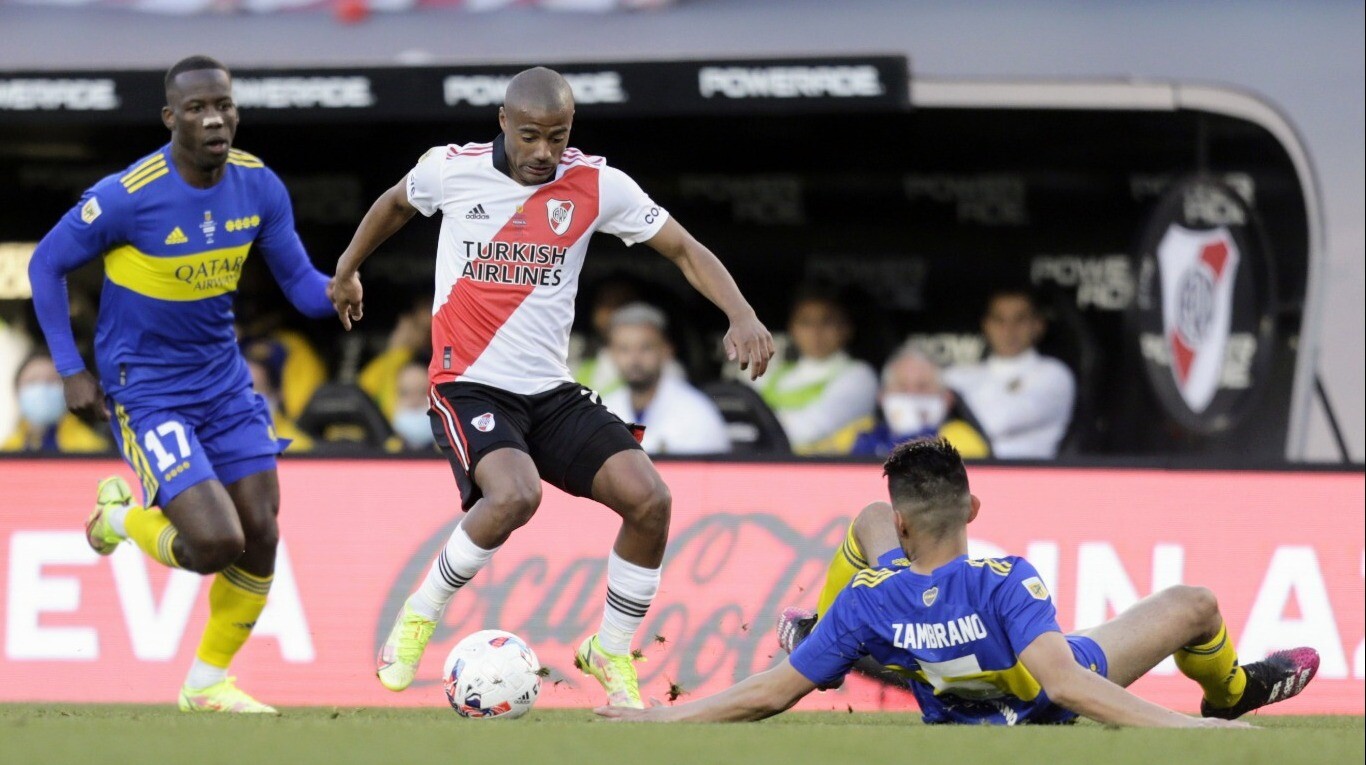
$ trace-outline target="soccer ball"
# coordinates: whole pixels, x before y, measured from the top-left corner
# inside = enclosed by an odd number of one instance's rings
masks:
[[[443,679],[446,695],[453,709],[465,718],[517,718],[529,711],[537,699],[541,684],[541,668],[535,653],[523,640],[509,632],[498,630],[483,630],[465,637],[450,652],[444,663]]]

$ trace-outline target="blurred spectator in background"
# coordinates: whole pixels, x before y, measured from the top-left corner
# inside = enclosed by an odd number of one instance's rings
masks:
[[[30,342],[27,334],[0,316],[0,381],[15,380],[21,365],[30,352]],[[15,388],[5,383],[0,382],[0,433],[9,434],[13,432],[18,422],[18,411]]]
[[[278,381],[280,411],[292,419],[297,419],[318,387],[328,379],[328,370],[320,355],[303,334],[284,325],[284,315],[278,305],[263,306],[253,297],[244,293],[240,298],[242,308],[239,312],[238,337],[245,356],[266,365],[273,380]]]
[[[796,454],[846,454],[860,428],[875,411],[878,386],[877,375],[869,364],[852,358],[846,351],[855,329],[837,291],[819,286],[807,286],[798,291],[791,310],[788,332],[798,354],[797,360],[774,364],[755,384],[764,400],[777,416]]]
[[[313,450],[313,441],[298,428],[293,419],[283,411],[280,396],[279,384],[268,365],[257,359],[247,356],[247,365],[251,375],[254,389],[258,394],[265,398],[270,409],[277,438],[291,440],[290,445],[285,449],[289,453],[298,453]]]
[[[610,319],[608,350],[614,365],[620,371],[624,384],[602,398],[603,404],[625,421],[646,426],[641,446],[650,454],[692,455],[725,453],[731,450],[724,419],[714,402],[679,376],[667,374],[666,370],[673,357],[673,348],[666,334],[666,320],[662,311],[645,303],[631,303],[615,312]]]
[[[854,455],[886,457],[897,444],[917,438],[939,436],[948,440],[965,459],[978,459],[990,457],[990,449],[984,436],[967,421],[954,415],[955,395],[943,385],[939,367],[925,355],[913,349],[903,348],[890,358],[882,370],[882,385],[878,399],[883,419],[857,436],[850,453]]]
[[[387,420],[393,420],[401,397],[401,373],[411,365],[425,366],[431,358],[432,310],[433,295],[429,291],[414,298],[408,310],[399,316],[388,340],[385,351],[369,361],[361,371],[356,382],[377,404]],[[422,412],[426,412],[427,387],[425,382],[421,388]]]
[[[983,427],[995,457],[1007,459],[1048,459],[1054,457],[1070,422],[1075,394],[1073,373],[1061,361],[1039,354],[1035,347],[1046,331],[1046,322],[1037,300],[1030,291],[1021,288],[995,291],[989,298],[982,326],[990,353],[985,362],[951,367],[945,373],[945,382],[961,396]]]
[[[60,453],[86,453],[106,451],[109,447],[107,440],[67,410],[62,380],[51,357],[45,352],[31,354],[20,366],[15,381],[19,417],[17,426],[0,447],[0,451],[55,454]]]
[[[395,434],[385,442],[386,451],[394,453],[409,452],[436,452],[435,440],[428,412],[430,407],[428,396],[429,384],[428,371],[425,364],[410,360],[395,373],[395,396],[393,409],[386,415]]]
[[[603,278],[594,285],[589,310],[592,334],[582,342],[582,357],[573,367],[573,375],[576,381],[605,397],[621,389],[624,383],[608,347],[612,317],[621,307],[644,300],[643,288],[639,280],[626,274],[618,273]],[[685,380],[687,375],[677,360],[671,356],[664,372],[669,376]]]

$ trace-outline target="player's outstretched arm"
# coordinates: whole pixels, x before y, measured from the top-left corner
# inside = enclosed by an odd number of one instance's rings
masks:
[[[1137,697],[1123,688],[1080,666],[1076,661],[1063,633],[1050,631],[1038,636],[1020,655],[1020,660],[1054,703],[1096,721],[1114,725],[1148,727],[1227,727],[1252,728],[1247,723],[1192,717],[1175,712]]]
[[[363,316],[363,291],[358,272],[359,267],[379,246],[408,222],[418,210],[407,200],[407,176],[381,195],[373,204],[360,223],[351,242],[338,261],[335,275],[328,286],[328,294],[345,329],[349,331],[354,321],[359,321]]]
[[[674,706],[654,706],[648,709],[635,709],[611,706],[597,707],[594,712],[610,719],[649,722],[731,722],[760,720],[784,711],[815,689],[815,685],[784,660],[781,664],[769,670],[755,674],[735,685],[709,697]]]
[[[741,369],[748,369],[753,380],[763,374],[774,352],[772,336],[759,320],[725,267],[711,251],[699,242],[675,220],[670,218],[656,234],[646,243],[678,266],[692,285],[727,315],[731,325],[723,341],[728,359],[740,362]]]

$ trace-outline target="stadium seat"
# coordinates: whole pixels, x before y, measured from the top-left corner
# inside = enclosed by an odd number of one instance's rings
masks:
[[[315,441],[314,453],[329,454],[373,453],[383,447],[385,440],[394,433],[378,406],[358,386],[342,383],[327,383],[318,388],[295,424]]]
[[[1093,451],[1100,428],[1095,408],[1097,375],[1101,360],[1101,353],[1084,317],[1080,313],[1071,294],[1060,289],[1042,291],[1040,297],[1049,322],[1047,333],[1039,345],[1039,352],[1058,359],[1068,366],[1074,374],[1076,390],[1071,420],[1058,449],[1059,456],[1073,456]]]
[[[702,391],[711,398],[720,410],[725,421],[732,448],[732,453],[736,455],[764,455],[785,456],[791,454],[790,444],[776,416],[753,388],[741,382],[723,380],[712,382],[702,386]]]

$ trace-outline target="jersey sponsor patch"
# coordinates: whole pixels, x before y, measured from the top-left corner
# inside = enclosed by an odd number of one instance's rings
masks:
[[[491,412],[487,412],[472,419],[471,424],[476,430],[486,433],[494,429],[495,425],[495,420],[494,416]]]
[[[1031,596],[1038,600],[1048,600],[1050,593],[1039,577],[1031,577],[1022,581],[1022,584]]]
[[[80,216],[82,221],[87,224],[93,223],[103,212],[96,197],[92,196],[81,208]]]
[[[168,245],[184,244],[188,242],[188,238],[180,227],[176,226],[168,235],[163,242]]]
[[[552,231],[557,235],[563,235],[569,228],[572,221],[574,209],[574,201],[562,200],[552,198],[546,201],[548,219]]]

